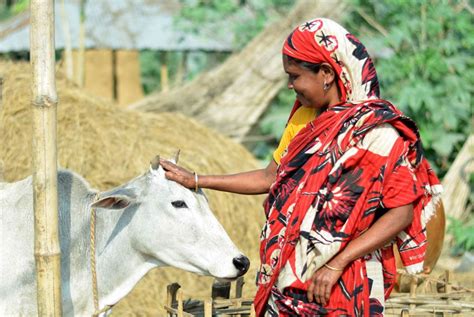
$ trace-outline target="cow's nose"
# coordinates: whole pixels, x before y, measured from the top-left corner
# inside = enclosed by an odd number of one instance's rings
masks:
[[[233,260],[233,262],[234,266],[238,269],[239,273],[239,276],[244,275],[248,270],[250,263],[249,259],[245,256],[241,255],[242,256],[236,257]]]

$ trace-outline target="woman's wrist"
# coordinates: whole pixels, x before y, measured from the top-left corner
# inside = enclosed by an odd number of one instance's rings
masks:
[[[342,252],[337,255],[337,256],[330,260],[327,264],[332,267],[339,269],[343,269],[347,266],[348,266],[351,261],[352,261],[348,256],[343,253],[345,252]]]

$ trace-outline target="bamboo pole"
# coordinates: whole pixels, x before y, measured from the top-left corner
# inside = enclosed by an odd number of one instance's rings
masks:
[[[3,87],[3,77],[0,76],[0,116],[1,118],[2,108],[3,110],[2,105]],[[4,178],[4,174],[3,176],[4,170],[4,164],[2,160],[0,158],[0,182],[2,182]]]
[[[254,304],[251,304],[250,313],[249,317],[255,317],[256,315]]]
[[[0,113],[2,112],[3,106],[2,102],[3,94],[3,77],[0,76]]]
[[[164,51],[163,50],[160,54],[160,60],[161,68],[160,72],[161,80],[161,91],[168,91],[169,89],[169,82],[168,63],[168,52]]]
[[[187,73],[187,67],[188,51],[183,51],[181,54],[179,61],[175,79],[174,83],[174,87],[181,86],[185,80],[185,77]]]
[[[85,26],[86,12],[85,14],[87,0],[80,0],[80,13],[79,36],[79,45],[77,62],[77,66],[75,69],[77,70],[76,79],[76,83],[80,87],[84,87],[85,81]]]
[[[66,71],[66,75],[67,79],[72,81],[74,74],[73,67],[73,63],[71,33],[70,31],[68,15],[65,8],[65,0],[61,0],[61,15],[62,27],[64,35],[65,42],[64,55],[63,55],[65,63]]]
[[[204,317],[212,317],[212,298],[209,298],[204,300]]]
[[[32,102],[33,120],[33,190],[35,240],[34,247],[37,276],[37,303],[39,316],[60,316],[61,312],[60,249],[58,235],[57,164],[56,141],[57,121],[57,99],[55,83],[54,13],[54,0],[32,0],[30,10],[31,14],[30,49],[31,62],[33,74],[33,98]]]
[[[177,317],[183,317],[184,315],[183,298],[183,293],[181,289],[178,289],[177,292]]]

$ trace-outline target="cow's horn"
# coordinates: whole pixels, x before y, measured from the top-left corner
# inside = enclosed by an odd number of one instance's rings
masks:
[[[176,165],[178,162],[180,153],[180,149],[178,149],[175,155],[175,159],[174,160]]]
[[[158,154],[150,163],[153,170],[157,170],[159,166],[160,161],[160,157]]]

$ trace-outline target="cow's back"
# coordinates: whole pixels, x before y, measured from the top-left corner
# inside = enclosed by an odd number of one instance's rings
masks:
[[[7,315],[17,313],[19,308],[25,309],[24,314],[31,312],[31,304],[37,306],[35,302],[31,303],[31,298],[34,298],[35,294],[36,285],[34,272],[35,268],[34,251],[34,226],[32,192],[32,176],[15,183],[2,183],[0,186],[0,211],[2,248],[0,254],[0,272],[1,276],[0,289],[0,313]]]
[[[0,255],[0,316],[19,315],[37,315],[35,266],[34,251],[34,221],[32,176],[15,183],[0,183],[0,207],[2,248]],[[88,183],[80,176],[73,172],[65,170],[58,170],[58,200],[61,253],[62,292],[63,298],[63,312],[71,311],[73,293],[69,286],[73,276],[77,274],[78,266],[84,266],[84,254],[77,252],[77,248],[83,250],[84,243],[81,238],[88,240],[88,226],[84,226],[84,221],[88,221],[88,214],[84,208],[87,203],[87,198],[95,193],[90,191]]]

